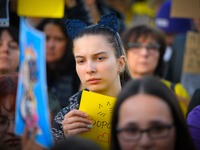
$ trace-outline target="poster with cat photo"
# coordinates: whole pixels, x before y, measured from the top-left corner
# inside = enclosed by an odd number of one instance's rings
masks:
[[[19,76],[17,96],[15,124],[16,124],[15,128],[15,132],[20,135],[22,135],[24,131],[25,125],[30,133],[31,134],[34,129],[37,128],[37,134],[35,140],[37,144],[44,146],[42,147],[49,148],[52,144],[52,138],[51,134],[49,109],[48,102],[46,81],[45,46],[45,35],[41,32],[29,26],[25,21],[24,17],[21,17],[20,20],[20,57],[19,72]]]

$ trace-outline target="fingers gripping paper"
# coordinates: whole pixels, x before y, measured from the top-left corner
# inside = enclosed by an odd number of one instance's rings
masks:
[[[93,123],[93,127],[89,132],[81,133],[80,136],[91,139],[92,140],[96,142],[105,150],[109,149],[110,144],[111,124],[111,118],[113,113],[114,107],[116,100],[116,98],[111,97],[95,93],[86,91],[83,91],[80,105],[79,110],[80,110],[88,114],[89,115],[88,117]]]

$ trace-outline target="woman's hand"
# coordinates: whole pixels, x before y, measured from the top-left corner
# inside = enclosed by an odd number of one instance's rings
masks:
[[[87,118],[88,115],[85,113],[79,110],[73,110],[71,111],[65,115],[64,120],[63,119],[62,124],[65,136],[66,137],[79,134],[79,133],[86,132],[90,131],[90,128],[94,127],[90,124],[92,124],[92,121]]]
[[[24,132],[22,138],[22,150],[44,150],[46,149],[41,146],[37,144],[36,145],[35,139],[37,131],[37,128],[35,128],[31,135],[31,137],[28,136],[28,131],[27,127],[25,127]]]
[[[65,0],[65,5],[69,8],[74,7],[77,3],[77,1],[75,0]]]

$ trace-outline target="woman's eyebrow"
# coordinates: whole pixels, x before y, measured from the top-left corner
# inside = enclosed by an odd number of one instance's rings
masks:
[[[102,54],[107,54],[109,52],[101,52],[93,54],[93,56],[96,56]],[[76,56],[74,57],[76,58],[84,58],[84,56],[78,55]]]
[[[102,54],[107,54],[109,52],[98,52],[100,53],[95,53],[94,56]]]
[[[128,122],[127,125],[130,126],[136,126],[139,125],[135,122]]]
[[[148,124],[152,125],[163,124],[167,124],[167,123],[163,121],[159,121],[155,120],[157,121],[152,121]]]
[[[84,58],[84,56],[78,55],[76,56],[74,57],[76,58]]]

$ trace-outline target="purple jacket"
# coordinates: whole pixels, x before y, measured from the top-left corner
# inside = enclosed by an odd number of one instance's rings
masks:
[[[188,115],[187,119],[187,123],[192,139],[195,146],[197,150],[200,150],[200,105],[196,106]]]

